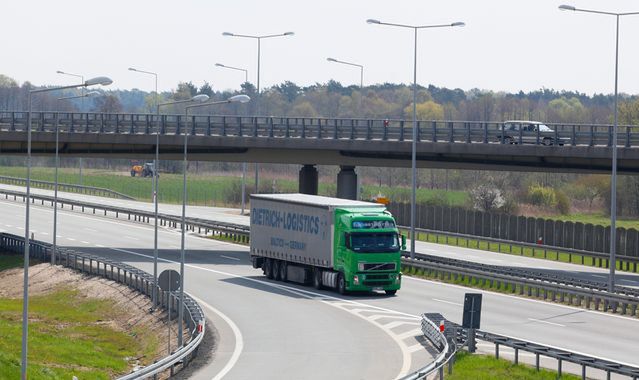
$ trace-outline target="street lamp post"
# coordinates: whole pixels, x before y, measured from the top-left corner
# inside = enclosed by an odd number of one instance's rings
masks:
[[[247,35],[225,32],[221,34],[225,36],[246,38],[257,39],[257,96],[256,102],[257,114],[258,117],[260,113],[261,100],[260,87],[260,67],[261,45],[261,40],[264,39],[277,37],[290,36],[294,35],[294,32],[286,32],[281,34],[263,35]],[[259,163],[255,162],[255,193],[259,192],[258,191],[259,185]]]
[[[416,26],[392,23],[387,23],[372,19],[368,19],[367,23],[372,24],[392,26],[413,29],[414,31],[414,59],[413,82],[413,121],[412,136],[411,171],[412,175],[411,196],[410,236],[411,240],[410,255],[411,259],[414,259],[415,253],[415,242],[416,238],[415,233],[416,195],[416,154],[417,126],[416,106],[417,96],[417,42],[418,30],[425,29],[448,27],[461,27],[466,25],[462,22],[456,22],[449,24],[443,24]]]
[[[361,114],[363,91],[363,78],[364,66],[362,65],[350,62],[344,61],[329,57],[327,61],[335,63],[338,63],[352,66],[359,67],[360,71],[360,91],[361,93],[358,107]],[[360,117],[362,116],[360,113]]]
[[[59,158],[59,126],[56,121],[55,130],[55,160],[54,183],[54,196],[53,215],[54,213],[53,222],[53,235],[51,255],[51,264],[56,265],[57,243],[57,215],[58,193],[58,180]],[[91,97],[100,95],[100,93],[96,91],[91,91],[78,96],[63,97],[56,99],[59,101],[80,98]]]
[[[29,262],[30,240],[30,186],[31,164],[31,140],[32,118],[32,98],[33,94],[45,92],[91,86],[96,85],[108,85],[112,83],[112,79],[105,77],[98,77],[87,80],[81,84],[51,88],[29,90],[28,103],[27,140],[27,171],[25,207],[25,229],[24,252],[24,268],[23,291],[22,339],[21,366],[21,379],[26,380],[27,366],[27,350],[28,328],[28,274]]]
[[[246,185],[246,172],[247,166],[246,162],[242,162],[242,171],[241,194],[241,215],[244,215],[245,211]],[[235,67],[225,65],[220,63],[216,63],[215,66],[234,70],[239,71],[243,71],[245,75],[245,83],[249,82],[248,81],[248,70],[246,69]]]
[[[204,103],[210,98],[206,95],[198,95],[188,100],[165,103],[158,105],[160,106],[191,102],[199,102],[200,104],[189,105],[185,107],[185,118],[186,118],[184,131],[183,170],[183,195],[182,204],[181,227],[181,245],[180,268],[180,290],[178,312],[178,347],[181,347],[183,343],[182,339],[183,331],[182,323],[183,315],[184,285],[185,244],[185,235],[186,231],[185,224],[185,220],[187,196],[187,181],[186,183],[187,172],[188,126],[189,128],[188,118],[189,110],[193,108],[237,102],[246,103],[251,99],[246,95],[236,95],[226,100]]]
[[[153,282],[152,301],[153,305],[152,310],[154,310],[158,303],[157,285],[158,257],[158,201],[159,179],[158,173],[159,161],[159,149],[160,123],[159,104],[158,81],[158,73],[147,71],[129,67],[128,70],[154,76],[155,80],[155,104],[157,121],[156,130],[155,158],[154,161],[153,173],[152,194],[154,205],[154,252],[153,275]]]
[[[66,72],[57,69],[56,73],[59,74],[71,76],[80,78],[81,82],[79,83],[84,83],[84,77],[83,75]],[[83,185],[83,158],[79,156],[79,179],[80,185]],[[84,114],[84,96],[82,96],[81,103],[81,116],[83,112]],[[81,92],[82,90],[82,95],[84,95],[84,87],[82,87]]]
[[[573,11],[614,16],[616,19],[615,61],[614,107],[614,120],[612,142],[612,162],[611,185],[611,220],[610,243],[610,252],[609,275],[608,290],[613,293],[616,285],[614,279],[616,267],[616,210],[617,176],[617,147],[618,141],[617,137],[618,129],[618,68],[619,46],[619,21],[621,16],[639,15],[639,12],[631,12],[619,13],[600,11],[595,10],[581,9],[568,5],[560,5],[559,9],[565,11]]]

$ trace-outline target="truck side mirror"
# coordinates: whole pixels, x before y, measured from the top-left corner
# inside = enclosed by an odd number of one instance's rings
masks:
[[[346,248],[351,249],[350,233],[344,233],[344,239],[345,243],[344,243]]]
[[[406,250],[406,236],[402,234],[401,236],[400,234],[401,238],[401,243],[402,241],[401,248],[402,250]]]

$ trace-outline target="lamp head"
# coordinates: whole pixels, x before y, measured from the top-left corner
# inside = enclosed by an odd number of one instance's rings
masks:
[[[381,21],[374,19],[368,19],[365,21],[369,24],[380,24],[381,22]]]
[[[451,27],[464,27],[465,25],[465,23],[463,22],[455,22],[451,24]]]
[[[220,63],[215,63],[215,66],[220,67],[225,67],[225,65]]]
[[[236,95],[228,99],[230,101],[228,102],[233,102],[246,103],[250,101],[250,97],[244,94],[239,94],[241,95]]]
[[[57,70],[56,73],[61,74],[65,74],[63,71]]]
[[[294,32],[286,32],[282,35],[285,36],[290,36],[294,35]]]
[[[136,71],[138,70],[132,67],[129,67],[128,70],[131,71]]]
[[[332,62],[337,62],[337,60],[333,58],[329,57],[328,56],[327,61]]]
[[[232,33],[227,32],[223,32],[222,35],[225,36],[234,36],[234,34]]]
[[[574,6],[568,5],[560,5],[558,8],[563,11],[576,11],[576,8]]]
[[[85,87],[86,86],[99,85],[106,86],[112,84],[113,82],[110,78],[102,76],[98,77],[92,78],[84,82]]]
[[[209,98],[209,96],[205,94],[198,94],[191,98],[191,101],[201,103],[207,101]]]

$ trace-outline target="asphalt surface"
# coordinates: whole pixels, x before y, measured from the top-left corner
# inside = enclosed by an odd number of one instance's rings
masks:
[[[424,312],[439,312],[453,321],[460,322],[463,296],[469,289],[405,276],[403,285],[397,296],[369,295],[340,296],[330,291],[318,292],[311,288],[266,280],[259,271],[250,267],[247,248],[189,235],[187,242],[187,268],[185,289],[200,300],[219,333],[220,344],[211,364],[200,370],[193,378],[212,379],[220,372],[230,379],[248,378],[258,374],[260,378],[364,378],[387,379],[425,364],[430,358],[419,341],[418,316]],[[488,331],[629,364],[639,366],[639,358],[636,354],[639,320],[567,306],[483,291],[482,329]],[[114,258],[152,272],[151,260],[153,239],[152,226],[66,211],[59,213],[59,244]],[[588,277],[608,272],[595,268],[418,242],[418,251],[448,255],[500,265],[513,265],[571,271]],[[24,234],[24,204],[3,199],[0,203],[0,229],[17,234]],[[32,209],[32,228],[36,239],[50,241],[52,209],[35,205]],[[175,261],[179,258],[179,233],[162,229],[160,235],[161,259]],[[187,214],[196,217],[227,215],[233,210],[197,208],[201,215]],[[169,213],[180,206],[161,206],[160,212]],[[162,261],[160,269],[178,266]],[[480,346],[481,350],[492,351],[492,347]],[[636,276],[627,275],[631,281],[636,281]]]

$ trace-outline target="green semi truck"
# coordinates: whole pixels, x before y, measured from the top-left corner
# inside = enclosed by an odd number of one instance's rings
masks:
[[[303,194],[257,194],[251,196],[250,256],[254,268],[261,268],[268,278],[283,281],[289,281],[307,284],[312,283],[315,288],[320,289],[324,287],[333,288],[342,294],[348,291],[369,291],[382,290],[393,296],[401,286],[400,262],[401,250],[405,248],[405,237],[399,233],[392,215],[386,210],[386,206],[382,204]]]

